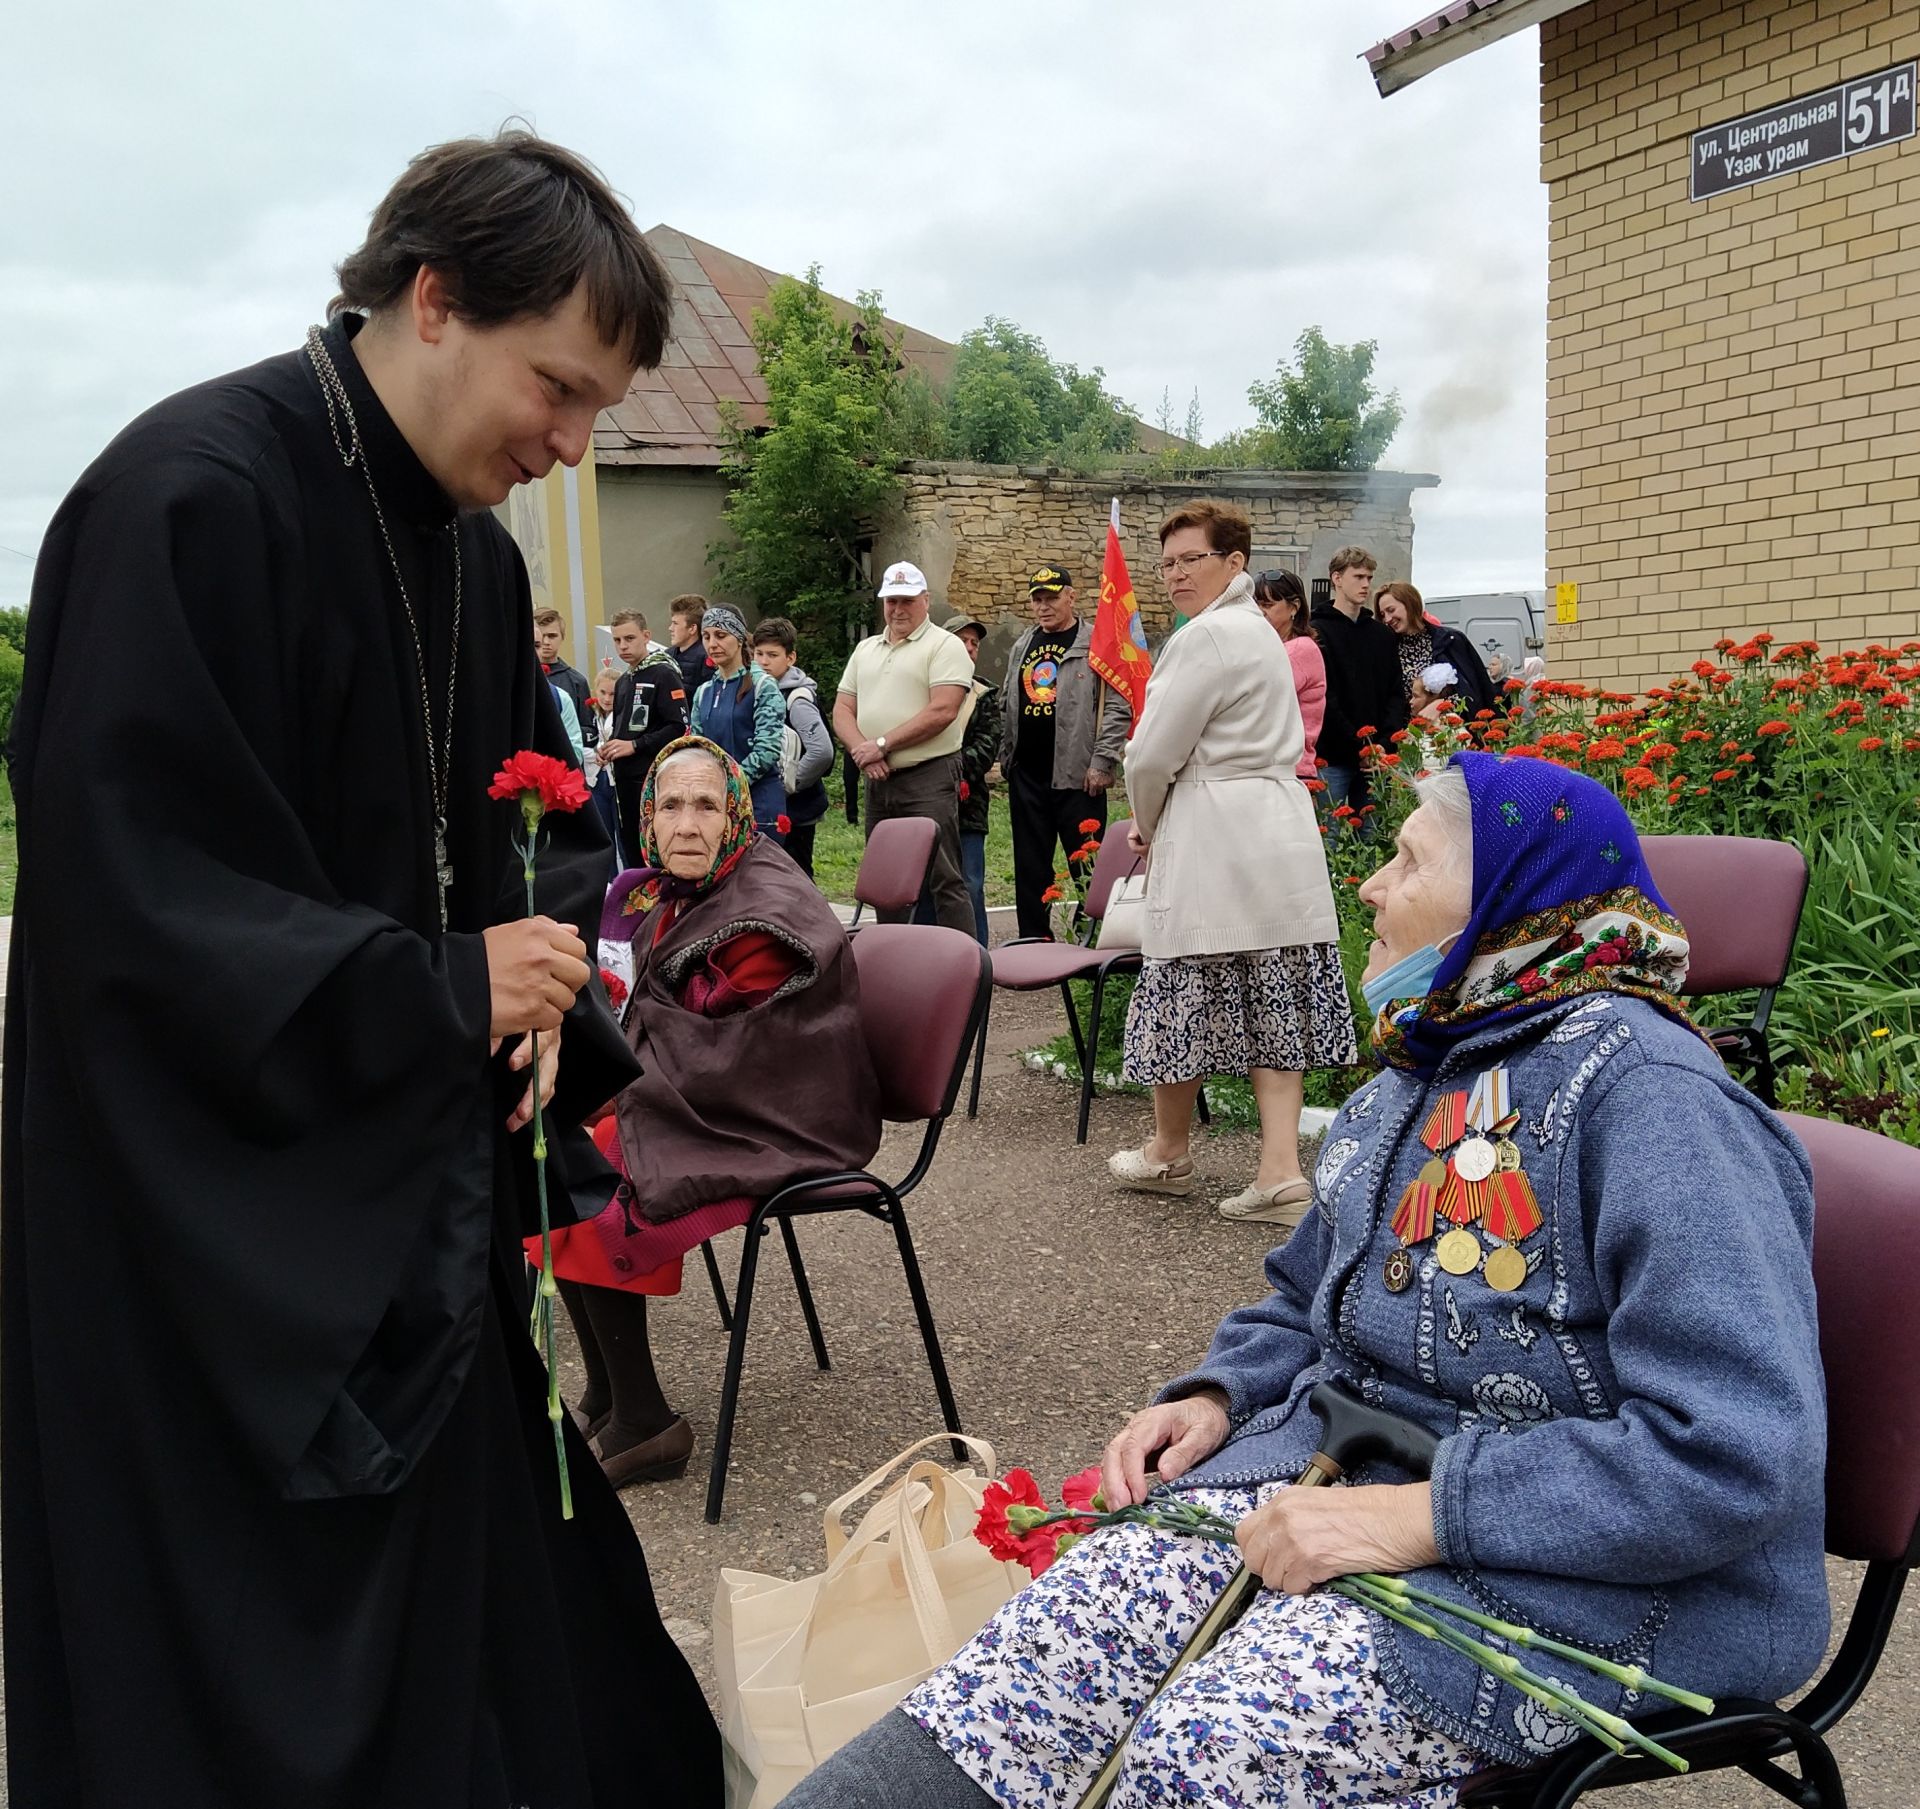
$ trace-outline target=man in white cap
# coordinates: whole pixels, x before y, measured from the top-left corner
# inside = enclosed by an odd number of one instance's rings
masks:
[[[973,935],[973,910],[961,867],[958,815],[961,748],[974,678],[973,662],[960,638],[930,622],[926,578],[913,563],[899,562],[887,567],[879,592],[885,632],[858,643],[843,672],[833,714],[833,728],[863,775],[867,833],[889,817],[923,817],[935,822],[937,835],[928,884],[939,924]],[[883,920],[906,922],[910,912],[881,913]]]

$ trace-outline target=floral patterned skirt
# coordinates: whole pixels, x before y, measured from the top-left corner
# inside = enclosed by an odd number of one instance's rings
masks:
[[[1372,1624],[1359,1607],[1330,1593],[1290,1596],[1265,1590],[1209,1654],[1189,1665],[1132,1734],[1111,1809],[1194,1802],[1234,1809],[1320,1809],[1326,1805],[1368,1805],[1372,1809],[1452,1809],[1458,1782],[1488,1761],[1419,1723],[1386,1691],[1375,1668]],[[901,1706],[996,1803],[1032,1809],[1072,1809],[1233,1572],[1235,1555],[1226,1548],[1148,1527],[1106,1528],[1080,1543],[999,1611],[957,1655],[909,1695]],[[1187,1490],[1190,1499],[1237,1519],[1285,1484],[1254,1487]]]
[[[1327,943],[1229,954],[1146,959],[1130,1005],[1125,1032],[1124,1079],[1143,1086],[1171,1084],[1218,1075],[1246,1075],[1254,1067],[1293,1072],[1355,1064],[1358,1059],[1354,1016],[1336,943]]]

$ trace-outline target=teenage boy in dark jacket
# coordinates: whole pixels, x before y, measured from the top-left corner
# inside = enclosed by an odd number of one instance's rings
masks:
[[[1370,780],[1359,752],[1364,739],[1382,742],[1409,721],[1393,636],[1367,609],[1377,562],[1365,548],[1350,546],[1337,551],[1329,564],[1332,598],[1315,605],[1310,615],[1327,670],[1326,712],[1317,742],[1328,810],[1344,803],[1360,814],[1370,802]],[[1364,838],[1371,835],[1371,824],[1360,817],[1357,830]]]

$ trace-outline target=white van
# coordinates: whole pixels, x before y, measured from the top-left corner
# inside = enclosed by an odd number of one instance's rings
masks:
[[[1525,657],[1544,652],[1546,592],[1539,590],[1424,596],[1425,610],[1438,620],[1465,633],[1484,660],[1496,654],[1503,660],[1507,675],[1516,676]]]

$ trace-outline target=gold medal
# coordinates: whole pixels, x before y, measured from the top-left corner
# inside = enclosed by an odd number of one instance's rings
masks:
[[[1421,1182],[1437,1192],[1445,1183],[1448,1171],[1445,1161],[1437,1156],[1427,1161],[1423,1166],[1418,1177]]]
[[[1383,1281],[1389,1292],[1397,1294],[1406,1290],[1413,1282],[1415,1275],[1415,1265],[1410,1253],[1404,1246],[1397,1246],[1388,1253],[1383,1266]]]
[[[1497,1168],[1499,1172],[1508,1173],[1519,1171],[1521,1165],[1521,1155],[1517,1144],[1510,1139],[1502,1139],[1495,1144]]]
[[[1514,1291],[1523,1284],[1527,1276],[1527,1262],[1523,1252],[1511,1245],[1502,1245],[1487,1253],[1484,1269],[1484,1279],[1489,1288],[1502,1293]]]
[[[1440,1266],[1448,1273],[1457,1276],[1465,1276],[1480,1265],[1481,1247],[1476,1237],[1463,1227],[1457,1227],[1441,1237],[1434,1250]]]

